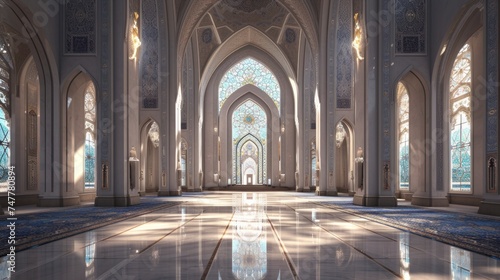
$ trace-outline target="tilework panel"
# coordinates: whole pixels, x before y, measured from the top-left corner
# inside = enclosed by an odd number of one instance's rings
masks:
[[[390,159],[391,135],[390,131],[391,125],[391,85],[390,81],[391,73],[391,66],[390,68],[392,54],[391,51],[391,26],[388,26],[382,29],[381,39],[382,41],[381,47],[382,57],[381,69],[382,73],[382,86],[380,115],[381,119],[381,131],[379,132],[381,136],[381,143],[382,151],[380,160],[389,166]],[[390,6],[390,0],[383,0],[382,9],[388,10]],[[384,190],[391,186],[391,181],[386,184],[384,182]],[[382,178],[386,175],[384,172]]]
[[[80,0],[67,0],[65,7],[65,39],[64,51],[68,54],[91,54],[96,52],[96,0],[90,0],[82,1]]]
[[[339,7],[337,21],[337,50],[336,61],[337,73],[336,77],[337,81],[336,89],[337,93],[336,107],[340,109],[350,109],[351,107],[352,90],[353,80],[353,66],[352,41],[352,28],[353,24],[352,7],[352,0],[341,0],[339,3]]]
[[[156,0],[142,0],[141,32],[142,42],[141,49],[142,53],[140,57],[140,88],[143,108],[151,109],[158,108],[158,96],[159,86],[158,82],[159,74],[158,72],[159,66],[158,41],[159,35],[157,8]]]
[[[486,25],[486,36],[487,50],[486,54],[487,80],[487,98],[486,102],[487,110],[487,124],[486,131],[487,135],[486,137],[487,145],[486,149],[488,153],[495,152],[498,150],[498,93],[500,84],[498,80],[498,74],[499,68],[498,64],[499,60],[498,53],[499,26],[498,11],[498,0],[487,0]]]
[[[426,0],[396,0],[395,7],[395,32],[396,54],[426,54],[426,10]]]

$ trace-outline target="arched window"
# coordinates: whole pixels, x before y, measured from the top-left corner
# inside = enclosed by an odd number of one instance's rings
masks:
[[[274,102],[278,109],[280,108],[280,87],[278,81],[272,72],[265,66],[259,62],[251,58],[246,58],[238,63],[228,70],[221,80],[219,86],[219,110],[221,109],[224,103],[230,95],[243,86],[250,84],[254,85],[267,93]]]
[[[96,136],[95,132],[96,126],[96,108],[95,89],[92,83],[85,90],[84,104],[85,120],[85,130],[86,134],[85,139],[85,156],[84,160],[85,172],[84,176],[85,180],[85,188],[93,188],[95,185],[96,154]]]
[[[317,181],[316,175],[317,161],[316,156],[313,156],[311,160],[311,186],[316,186],[316,179]]]
[[[471,47],[467,42],[458,53],[451,72],[449,89],[450,103],[450,157],[451,179],[451,191],[467,192],[471,191],[471,130],[472,126],[471,105],[471,81],[472,77],[471,68]]]
[[[10,158],[11,154],[10,147],[11,140],[10,123],[10,76],[13,65],[12,58],[8,49],[8,45],[2,37],[0,37],[0,191],[7,192],[7,186],[8,170],[10,163]]]
[[[409,97],[407,89],[403,83],[399,82],[397,86],[398,114],[399,140],[399,153],[398,157],[399,163],[399,188],[405,190],[409,190],[410,164],[410,159],[409,152],[410,154],[409,143],[409,114],[410,106]]]
[[[188,146],[187,141],[183,138],[181,141],[181,156],[180,160],[181,164],[181,186],[183,187],[187,187],[187,158]]]

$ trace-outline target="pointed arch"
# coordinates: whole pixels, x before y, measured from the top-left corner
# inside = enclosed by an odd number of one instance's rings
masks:
[[[11,120],[11,79],[14,66],[13,59],[10,53],[10,49],[1,35],[0,37],[0,191],[3,192],[7,191],[8,168],[9,168],[11,160]]]
[[[314,55],[315,61],[317,62],[319,53],[318,24],[314,15],[314,9],[308,1],[283,0],[281,2],[297,20],[310,44]],[[218,0],[208,0],[201,3],[194,1],[189,1],[184,7],[183,12],[179,17],[179,33],[180,35],[177,46],[178,53],[183,54],[189,41],[197,25],[202,19],[204,14],[208,12],[210,8],[217,4]],[[177,66],[182,64],[182,57],[178,56]]]
[[[188,161],[188,143],[185,138],[181,137],[180,146],[180,157],[181,177],[181,187],[183,188],[187,188],[188,186],[187,177],[187,171],[188,165],[187,167]]]
[[[410,99],[408,90],[404,83],[400,81],[397,86],[396,92],[397,104],[397,130],[398,147],[397,149],[398,157],[399,185],[399,190],[409,190],[410,178],[410,147],[409,143],[410,139]]]
[[[245,58],[251,58],[258,61],[270,71],[277,79],[280,87],[282,100],[293,100],[297,103],[298,93],[297,76],[291,64],[286,56],[272,40],[263,33],[252,27],[247,27],[234,34],[223,44],[216,50],[203,70],[201,75],[200,84],[200,104],[204,104],[207,98],[210,101],[212,89],[218,88],[223,75],[238,62]],[[203,115],[203,108],[200,108],[200,115]]]
[[[267,115],[264,109],[257,103],[250,99],[247,100],[237,105],[237,106],[231,115],[231,143],[234,148],[232,157],[233,167],[233,181],[234,179],[237,185],[242,183],[241,173],[242,175],[241,167],[242,147],[241,144],[247,143],[240,141],[244,138],[249,137],[256,141],[255,145],[259,144],[262,148],[259,152],[259,157],[258,165],[259,171],[257,175],[257,180],[258,184],[263,184],[267,178],[267,143],[269,138],[267,125],[268,121]]]
[[[449,83],[450,133],[450,152],[451,184],[450,191],[470,192],[472,185],[472,131],[473,125],[471,108],[472,102],[471,98],[472,84],[472,54],[471,45],[467,41],[457,54],[451,70]]]
[[[139,192],[143,194],[147,192],[153,192],[158,191],[160,182],[161,173],[160,158],[161,132],[159,123],[153,118],[149,118],[141,125],[141,142],[138,156],[140,159],[140,187]]]
[[[258,46],[269,39],[264,36],[261,41],[255,39],[252,28],[246,28],[242,32],[238,32],[232,36],[239,36],[240,42],[236,41],[226,46],[227,42],[220,46],[231,51],[220,52],[216,51],[218,55],[211,58],[202,73],[199,99],[202,105],[198,112],[200,125],[203,129],[202,136],[197,141],[202,145],[214,151],[221,147],[220,157],[215,155],[205,158],[203,164],[205,172],[204,178],[211,178],[218,173],[224,185],[232,177],[233,169],[232,157],[233,149],[229,138],[231,126],[230,117],[235,105],[240,103],[245,98],[252,98],[264,108],[268,117],[268,133],[270,137],[267,145],[268,157],[267,183],[286,185],[294,184],[292,175],[285,181],[280,179],[280,168],[286,173],[294,173],[296,168],[296,161],[289,160],[281,162],[278,153],[282,150],[282,155],[286,154],[289,159],[296,158],[292,151],[295,146],[298,119],[295,113],[296,93],[298,89],[294,72],[283,54],[274,54],[266,49]],[[218,106],[218,91],[220,82],[225,73],[244,58],[251,58],[262,63],[277,79],[280,89],[280,110],[266,92],[254,85],[248,84],[241,87],[229,96],[220,110]],[[213,180],[204,180],[208,187],[214,186]],[[280,62],[281,56],[284,60],[284,65]],[[281,136],[281,145],[277,144]],[[212,118],[218,114],[219,118]]]
[[[394,100],[395,104],[394,111],[395,116],[394,121],[395,132],[393,137],[396,144],[393,156],[395,164],[394,170],[397,176],[395,176],[396,190],[399,197],[409,199],[415,193],[424,191],[429,178],[425,175],[430,173],[427,169],[429,167],[427,151],[428,150],[426,138],[427,132],[430,128],[430,124],[428,110],[429,110],[427,89],[420,74],[416,70],[409,67],[399,76],[394,85]]]
[[[457,54],[467,41],[477,34],[481,37],[484,20],[483,16],[484,6],[483,1],[477,0],[472,0],[462,7],[460,11],[450,25],[451,27],[445,35],[440,45],[440,51],[435,61],[432,76],[432,92],[443,93],[430,96],[431,103],[436,105],[436,114],[435,129],[449,132],[451,123],[449,114],[450,110],[449,90],[449,86],[451,71]],[[443,141],[438,141],[431,148],[437,152],[433,156],[432,163],[437,167],[431,171],[433,180],[430,185],[434,185],[437,191],[445,194],[451,190],[451,163],[450,138]],[[475,43],[481,51],[476,52],[483,53],[483,38],[478,38]],[[475,110],[473,115],[483,118],[483,114],[482,110]],[[480,72],[485,71],[478,67],[476,73],[473,78],[477,79]],[[447,198],[440,198],[444,205],[448,205]],[[480,159],[481,155],[476,154],[478,162],[485,162],[485,160]],[[481,176],[477,176],[478,182],[482,180]]]
[[[246,159],[251,158],[255,161],[258,170],[255,170],[257,179],[257,184],[265,184],[265,170],[267,166],[265,161],[266,153],[266,149],[261,139],[250,133],[239,139],[239,140],[234,147],[233,158],[233,174],[232,179],[235,184],[243,184],[244,180],[244,172],[245,172],[243,164]],[[252,155],[244,155],[243,152],[250,152],[255,153]],[[251,147],[255,147],[257,149],[252,149]],[[247,145],[253,145],[250,147]]]
[[[336,143],[335,162],[335,187],[337,192],[352,193],[354,190],[353,174],[354,170],[354,152],[353,150],[354,142],[353,125],[346,118],[342,118],[336,125],[336,132],[335,139]]]
[[[81,194],[88,192],[94,193],[97,182],[98,176],[96,176],[99,150],[98,142],[100,138],[100,134],[98,120],[97,100],[99,100],[97,87],[93,77],[81,66],[78,66],[69,73],[62,86],[63,91],[61,103],[61,110],[63,115],[62,122],[63,127],[62,131],[63,139],[63,165],[65,170],[63,172],[63,182],[76,193]]]

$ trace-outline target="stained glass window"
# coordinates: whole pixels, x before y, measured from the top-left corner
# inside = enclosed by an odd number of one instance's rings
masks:
[[[410,108],[408,91],[404,84],[400,82],[397,87],[398,109],[399,119],[399,185],[400,189],[409,189],[410,165],[409,132],[409,108]]]
[[[268,94],[271,99],[272,99],[279,110],[280,106],[280,87],[278,81],[274,75],[269,69],[259,62],[251,58],[246,58],[238,63],[228,70],[221,80],[219,86],[219,111],[229,96],[244,85],[252,84],[259,88]]]
[[[0,36],[0,191],[5,192],[7,188],[8,168],[10,163],[10,145],[11,141],[10,122],[10,75],[12,67],[12,59],[8,48],[9,46],[7,42]]]
[[[471,81],[472,77],[471,70],[471,49],[469,44],[465,44],[459,52],[455,60],[452,70],[450,80],[450,157],[451,179],[451,191],[471,191],[471,120]]]
[[[181,186],[184,187],[186,186],[186,160],[185,158],[181,156]]]
[[[87,88],[85,92],[84,101],[85,125],[86,136],[85,139],[85,153],[84,160],[85,172],[84,176],[85,180],[85,188],[93,188],[95,185],[95,177],[96,155],[96,140],[95,138],[96,110],[95,89],[93,84],[91,83]]]
[[[265,111],[257,104],[251,100],[247,100],[242,104],[233,112],[232,121],[233,163],[233,183],[242,184],[242,172],[244,172],[241,165],[246,158],[253,157],[258,164],[256,183],[259,184],[266,182],[267,174],[266,146],[267,140],[267,117]]]
[[[182,139],[181,142],[181,159],[180,157],[181,163],[181,186],[186,187],[187,185],[187,152],[188,148],[187,143],[185,139]]]
[[[316,157],[313,157],[311,161],[311,179],[311,186],[316,186],[316,169],[317,161]]]
[[[3,108],[0,108],[0,185],[2,191],[6,191],[7,185],[6,186],[8,175],[8,169],[10,162],[10,132],[9,123],[7,118],[6,113]]]

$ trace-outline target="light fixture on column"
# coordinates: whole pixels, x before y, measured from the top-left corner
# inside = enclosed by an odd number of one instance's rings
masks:
[[[352,46],[356,51],[357,59],[359,60],[363,60],[364,58],[362,55],[363,36],[363,32],[360,21],[359,17],[359,13],[354,14],[354,26],[355,24],[353,43],[352,41]]]
[[[337,148],[340,148],[346,136],[346,132],[342,123],[339,123],[336,128],[336,144]]]
[[[154,147],[158,148],[160,143],[159,132],[159,127],[157,123],[155,122],[154,121],[149,130],[148,135],[150,139],[154,146]]]
[[[141,41],[139,35],[138,23],[139,15],[137,12],[134,12],[134,18],[133,23],[130,29],[130,40],[129,44],[130,44],[129,50],[130,54],[129,59],[134,61],[137,57],[137,53],[138,49],[141,45]]]
[[[356,154],[355,162],[358,163],[362,163],[364,162],[363,153],[363,149],[360,147],[358,147]]]

